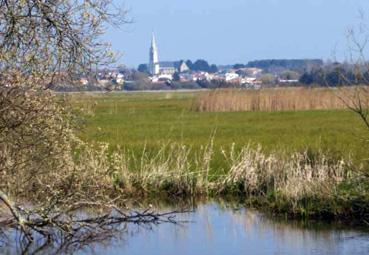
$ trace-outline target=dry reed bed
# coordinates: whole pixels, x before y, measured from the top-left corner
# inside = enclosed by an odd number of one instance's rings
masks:
[[[138,158],[131,154],[120,151],[109,153],[108,146],[103,144],[98,149],[90,150],[88,149],[81,153],[81,160],[78,164],[78,171],[74,173],[74,178],[78,178],[79,187],[74,189],[88,192],[119,195],[134,198],[155,195],[184,196],[203,196],[236,195],[246,198],[265,199],[272,197],[273,204],[282,204],[288,207],[287,212],[294,214],[300,214],[306,211],[306,200],[336,204],[340,185],[360,177],[360,173],[353,170],[352,162],[343,159],[335,160],[330,159],[320,152],[313,155],[306,152],[293,154],[288,157],[273,154],[265,154],[260,147],[256,148],[246,146],[236,151],[234,146],[221,152],[228,163],[228,168],[223,170],[224,174],[219,174],[215,169],[211,169],[211,162],[214,158],[214,150],[212,144],[205,146],[198,152],[195,160],[190,160],[191,147],[177,144],[166,145],[154,155],[145,152]],[[336,209],[329,209],[334,216],[343,213],[338,205]],[[315,208],[313,213],[317,213],[322,208]]]
[[[203,112],[216,112],[239,111],[285,111],[308,110],[335,109],[342,109],[347,108],[347,103],[359,93],[367,98],[368,92],[360,87],[352,88],[348,87],[338,88],[300,88],[271,88],[258,90],[240,89],[224,89],[211,91],[207,93],[202,94],[195,103],[194,109]]]
[[[221,151],[227,165],[226,169],[212,169],[212,162],[219,156],[214,149],[212,142],[198,150],[194,156],[191,147],[179,144],[164,145],[157,153],[149,152],[144,149],[139,157],[131,152],[121,150],[111,151],[106,143],[92,147],[81,142],[68,171],[56,171],[47,173],[33,182],[31,186],[26,182],[19,181],[18,188],[12,185],[3,188],[12,196],[33,199],[41,199],[49,192],[72,193],[82,198],[87,196],[106,201],[115,197],[139,198],[162,195],[183,197],[232,195],[250,200],[255,199],[256,203],[262,202],[274,209],[294,214],[305,214],[310,202],[327,205],[323,210],[333,215],[351,215],[346,207],[350,207],[350,198],[340,194],[340,185],[360,179],[359,185],[353,185],[348,192],[369,198],[366,186],[361,185],[363,179],[369,182],[363,173],[355,171],[351,162],[340,159],[332,159],[319,152],[311,154],[311,152],[295,153],[287,157],[282,154],[271,153],[265,154],[261,147],[255,148],[247,146],[237,150],[232,146]],[[355,203],[361,202],[361,212],[365,213],[369,212],[368,203],[355,199]],[[319,214],[322,207],[318,206],[310,210],[315,214]],[[3,176],[6,180],[11,181],[12,176]],[[22,194],[17,194],[17,190],[22,190]],[[276,209],[276,205],[281,208]]]

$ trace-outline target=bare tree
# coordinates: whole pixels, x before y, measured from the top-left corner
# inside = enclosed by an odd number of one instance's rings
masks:
[[[348,60],[350,68],[349,75],[341,70],[338,74],[340,78],[344,83],[345,85],[351,87],[342,93],[337,93],[338,96],[350,110],[357,114],[363,122],[369,132],[369,87],[366,85],[369,84],[369,63],[367,57],[367,45],[369,41],[369,30],[365,20],[365,16],[363,11],[359,11],[359,17],[360,21],[358,27],[348,29],[346,34],[348,45]]]
[[[75,163],[78,159],[78,150],[82,150],[84,146],[75,134],[74,116],[63,99],[54,95],[49,89],[56,81],[67,80],[73,83],[78,75],[90,72],[92,68],[112,63],[114,56],[107,43],[101,41],[100,36],[108,24],[118,26],[129,22],[125,10],[114,5],[112,0],[0,0],[0,177],[0,201],[10,213],[6,215],[0,215],[0,227],[10,227],[19,230],[27,243],[31,243],[38,235],[50,243],[57,233],[72,240],[89,238],[93,239],[106,230],[122,222],[160,222],[165,215],[149,212],[128,214],[121,211],[110,202],[109,196],[104,194],[102,181],[108,173],[97,170],[87,178],[81,165]],[[75,215],[77,211],[90,206],[99,206],[105,208],[105,214],[83,219]],[[27,199],[33,204],[23,209],[13,198]],[[166,221],[172,221],[167,216]]]
[[[50,1],[38,0],[0,0],[0,53],[1,71],[12,69],[16,69],[24,75],[31,75],[41,79],[44,86],[50,85],[55,77],[63,77],[86,72],[90,68],[97,65],[105,65],[112,62],[114,55],[107,42],[101,41],[101,37],[107,24],[118,26],[128,22],[126,12],[123,8],[115,6],[112,0],[54,0]]]

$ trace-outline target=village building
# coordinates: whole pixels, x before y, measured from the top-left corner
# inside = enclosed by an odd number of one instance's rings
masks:
[[[160,69],[158,53],[158,48],[156,42],[156,40],[154,35],[153,33],[151,44],[149,56],[149,71],[151,75],[157,75],[160,73]]]
[[[88,85],[89,82],[87,78],[83,77],[81,78],[80,79],[80,84],[82,84],[84,86]]]
[[[180,61],[180,64],[178,68],[179,73],[182,73],[190,71],[190,70],[185,61]]]
[[[174,62],[160,62],[159,75],[172,75],[177,72],[177,69]]]
[[[159,58],[157,42],[156,41],[155,36],[153,33],[152,37],[150,49],[149,54],[149,73],[150,73],[152,77],[152,81],[154,82],[160,79],[160,78],[173,79],[173,76],[176,72],[181,73],[185,72],[190,71],[189,67],[187,65],[184,61],[172,62],[159,62]]]

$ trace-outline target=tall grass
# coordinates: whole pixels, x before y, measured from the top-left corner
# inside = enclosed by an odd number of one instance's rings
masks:
[[[235,146],[221,151],[229,166],[221,171],[211,168],[211,162],[214,158],[214,149],[212,144],[205,146],[198,152],[195,161],[189,157],[192,148],[179,144],[169,144],[164,146],[155,154],[143,151],[140,157],[128,152],[121,151],[109,152],[106,145],[101,145],[98,150],[87,150],[81,154],[78,171],[74,176],[79,176],[80,189],[91,186],[95,193],[99,192],[109,195],[120,195],[124,197],[139,198],[154,196],[193,197],[204,196],[209,197],[228,195],[240,197],[250,201],[254,204],[262,204],[277,211],[301,215],[318,215],[322,213],[333,215],[349,214],[350,204],[341,192],[341,186],[364,177],[359,171],[355,171],[351,162],[340,159],[332,159],[319,152],[314,153],[307,151],[293,154],[288,157],[273,153],[265,154],[260,146],[256,149],[246,145],[240,150],[236,150]],[[363,212],[367,213],[367,201],[363,198],[355,201],[355,204],[362,200]],[[355,193],[355,186],[349,191]],[[367,198],[368,194],[360,194]]]
[[[330,89],[324,88],[270,88],[266,89],[256,90],[234,89],[226,89],[210,91],[210,92],[202,94],[195,103],[194,108],[199,111],[217,112],[236,111],[284,111],[307,110],[330,109],[343,109],[347,107],[340,97],[345,94],[351,93],[352,89],[350,88]]]

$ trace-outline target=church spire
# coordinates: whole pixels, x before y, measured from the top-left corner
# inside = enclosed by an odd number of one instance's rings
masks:
[[[156,34],[152,33],[152,37],[151,46],[152,48],[157,49],[156,38],[155,40],[155,35]]]
[[[152,33],[152,38],[150,50],[149,63],[149,68],[150,72],[152,75],[156,75],[159,74],[160,70],[158,55],[158,49],[154,33]]]

